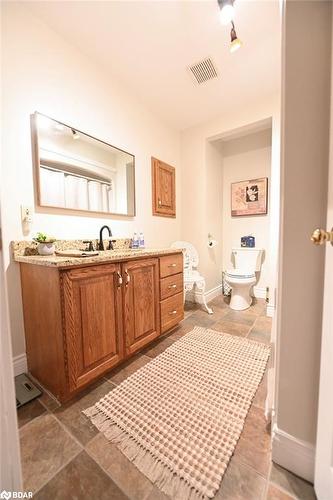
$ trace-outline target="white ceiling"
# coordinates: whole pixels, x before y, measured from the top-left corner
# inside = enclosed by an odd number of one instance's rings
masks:
[[[229,51],[230,28],[222,26],[219,21],[217,0],[195,1],[184,0],[178,1],[93,1],[60,1],[24,2],[33,12],[67,40],[78,47],[82,52],[102,65],[104,70],[118,79],[144,102],[148,108],[174,127],[183,129],[214,117],[237,106],[246,106],[249,101],[257,100],[278,90],[280,75],[280,37],[279,0],[237,0],[235,4],[236,12],[235,24],[238,36],[243,42],[243,47],[232,55]],[[211,56],[220,76],[199,86],[193,81],[186,67],[207,57]]]

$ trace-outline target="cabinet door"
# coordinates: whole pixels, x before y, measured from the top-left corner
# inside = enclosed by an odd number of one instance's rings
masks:
[[[63,291],[65,322],[65,335],[70,392],[80,388],[117,364],[123,357],[122,314],[122,303],[120,266],[116,264],[103,265],[74,269],[63,273]]]
[[[126,350],[126,355],[132,354],[160,335],[159,284],[158,258],[144,259],[137,261],[126,263],[122,265],[124,284],[123,290],[124,298],[124,327]]]
[[[153,215],[158,215],[170,217],[176,217],[176,204],[175,181],[175,168],[155,158],[152,158],[152,183],[153,191],[152,195],[153,203]]]

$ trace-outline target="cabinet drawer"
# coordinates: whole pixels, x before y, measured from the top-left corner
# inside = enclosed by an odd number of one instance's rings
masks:
[[[164,256],[160,258],[160,277],[162,278],[183,272],[183,256],[181,252],[177,254]]]
[[[183,273],[180,273],[180,274],[169,276],[160,280],[160,294],[161,300],[174,295],[183,291]]]
[[[179,323],[184,317],[183,293],[179,293],[162,301],[161,304],[161,329],[163,333]]]

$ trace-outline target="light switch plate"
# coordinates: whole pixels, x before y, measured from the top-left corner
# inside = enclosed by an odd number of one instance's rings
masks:
[[[21,205],[21,218],[22,222],[32,222],[33,216],[33,207],[24,205]]]

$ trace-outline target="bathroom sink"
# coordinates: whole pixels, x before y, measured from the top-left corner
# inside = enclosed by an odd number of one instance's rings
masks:
[[[85,251],[74,249],[67,249],[69,250],[57,251],[55,252],[57,256],[68,257],[75,257],[79,258],[86,257],[91,257],[99,255],[99,251]]]

